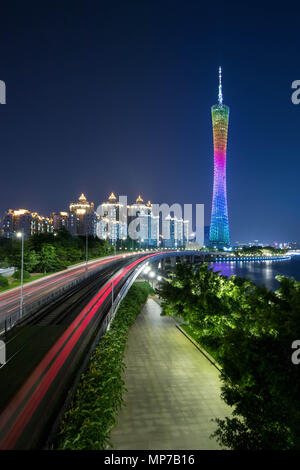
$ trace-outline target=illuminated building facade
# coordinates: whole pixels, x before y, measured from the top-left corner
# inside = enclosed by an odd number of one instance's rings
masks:
[[[62,212],[64,211],[57,213],[52,213],[53,225],[54,230],[59,230],[63,229],[68,230],[69,220],[69,213],[67,212]]]
[[[140,246],[144,248],[155,248],[159,246],[159,215],[154,215],[152,209],[152,205],[150,201],[146,204],[140,194],[133,205],[128,206],[128,224],[131,224],[135,219],[137,223],[136,228],[138,237],[137,240]]]
[[[162,222],[163,240],[163,246],[166,248],[170,248],[174,249],[181,248],[185,247],[188,242],[189,234],[189,221],[175,216],[168,215]]]
[[[44,217],[35,212],[31,213],[29,210],[23,209],[13,210],[9,209],[4,215],[2,223],[2,229],[4,237],[9,238],[13,236],[18,232],[23,232],[25,237],[26,238],[36,234],[45,233],[53,233],[53,224],[51,218]]]
[[[228,217],[227,199],[226,178],[226,157],[227,141],[229,114],[229,107],[223,104],[222,87],[222,73],[220,66],[219,71],[219,85],[218,104],[211,107],[213,131],[214,155],[214,177],[213,194],[211,218],[209,241],[210,245],[220,249],[230,246],[229,224]]]
[[[53,231],[53,219],[51,218],[46,217],[42,216],[35,212],[36,213],[31,213],[32,218],[31,223],[31,235],[43,233],[52,233]]]
[[[102,239],[107,239],[111,244],[115,245],[120,240],[126,240],[128,236],[132,236],[129,232],[129,227],[134,230],[136,238],[132,238],[137,242],[140,247],[147,248],[155,248],[159,246],[159,216],[155,216],[152,211],[152,205],[150,201],[146,204],[140,195],[139,195],[134,204],[130,205],[123,204],[122,202],[118,201],[114,193],[111,193],[107,201],[101,204],[99,212],[100,219],[97,223],[97,236]]]
[[[73,235],[86,235],[86,234],[94,236],[96,235],[96,224],[97,218],[96,214],[94,210],[94,203],[89,203],[85,195],[82,193],[77,202],[71,202],[69,209],[70,209],[68,223],[68,228],[69,232]]]
[[[121,217],[121,211],[125,209],[126,213],[127,208],[122,205],[117,199],[114,193],[112,192],[109,197],[107,201],[101,204],[101,212],[100,219],[97,223],[97,236],[101,239],[107,239],[111,244],[115,245],[118,240],[125,240],[127,237],[127,224],[126,220],[123,221]]]

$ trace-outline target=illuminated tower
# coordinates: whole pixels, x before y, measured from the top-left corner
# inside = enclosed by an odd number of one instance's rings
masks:
[[[214,154],[214,177],[213,194],[211,218],[210,233],[209,237],[210,245],[214,246],[219,249],[230,245],[228,214],[227,202],[226,179],[226,154],[229,113],[229,108],[223,104],[222,87],[222,74],[221,67],[219,67],[219,83],[218,104],[211,107],[213,130]]]

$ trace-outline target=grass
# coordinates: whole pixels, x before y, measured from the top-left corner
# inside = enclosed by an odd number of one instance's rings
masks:
[[[4,291],[9,290],[13,288],[17,287],[21,285],[21,281],[19,280],[17,280],[11,276],[10,276],[8,277],[7,277],[9,284],[9,286],[0,288],[0,293]],[[37,274],[31,274],[31,277],[28,279],[24,280],[24,284],[41,278],[49,275],[53,273],[39,273]]]
[[[149,294],[153,294],[153,290],[147,282],[135,282],[120,306],[118,312],[109,330],[101,339],[92,355],[87,369],[78,385],[74,399],[64,417],[61,424],[61,428],[54,447],[64,450],[102,450],[107,448],[111,430],[116,422],[116,417],[123,403],[123,394],[125,390],[125,383],[123,377],[123,372],[126,366],[123,359],[129,330],[139,313]]]
[[[21,281],[16,279],[11,276],[7,277],[9,284],[7,287],[0,287],[0,293],[12,289],[21,285]],[[31,274],[31,278],[24,280],[24,284],[44,277],[52,274],[55,272],[49,272],[45,273]],[[85,262],[85,260],[78,260],[77,262],[73,262],[67,266],[69,268],[78,264],[81,264]],[[121,255],[130,253],[130,250],[126,251],[117,251],[116,255]],[[103,258],[98,256],[99,257],[89,258],[88,262],[101,258]],[[112,253],[107,255],[103,255],[103,257],[110,256],[114,255],[114,253]]]

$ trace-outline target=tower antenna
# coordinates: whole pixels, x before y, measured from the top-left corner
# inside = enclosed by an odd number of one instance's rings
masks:
[[[222,69],[220,65],[219,68],[219,84],[218,101],[219,105],[222,106],[223,104],[222,86]]]

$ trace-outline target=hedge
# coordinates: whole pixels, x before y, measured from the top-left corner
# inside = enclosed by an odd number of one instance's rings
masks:
[[[58,435],[56,448],[66,450],[101,450],[107,447],[111,430],[116,422],[116,417],[123,403],[123,394],[125,390],[125,383],[122,374],[125,368],[123,359],[129,330],[139,313],[149,294],[154,292],[147,282],[137,282],[131,288],[126,297],[122,302],[110,329],[101,339],[91,357],[87,370],[82,376],[74,398],[62,421],[60,431]]]

